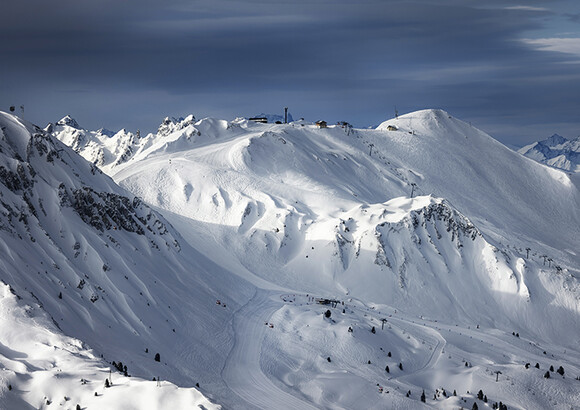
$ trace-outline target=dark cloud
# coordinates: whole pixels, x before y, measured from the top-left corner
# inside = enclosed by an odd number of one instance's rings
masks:
[[[430,107],[445,108],[461,119],[477,121],[477,125],[505,142],[521,143],[544,137],[540,132],[530,135],[529,123],[544,123],[542,130],[567,124],[567,130],[553,129],[563,134],[574,132],[569,115],[578,111],[577,64],[569,63],[580,57],[560,52],[547,52],[521,40],[531,37],[552,37],[551,23],[578,19],[578,14],[566,7],[566,1],[527,1],[525,7],[510,1],[486,1],[483,7],[457,0],[430,2],[321,0],[291,2],[202,0],[198,1],[57,1],[24,0],[0,5],[0,14],[5,16],[0,32],[3,39],[0,48],[3,57],[0,102],[3,106],[26,104],[29,119],[42,123],[70,113],[88,127],[129,127],[153,130],[163,116],[192,112],[198,115],[213,115],[231,118],[291,105],[296,117],[334,121],[345,119],[359,126],[376,124],[392,115],[395,104],[401,112]]]

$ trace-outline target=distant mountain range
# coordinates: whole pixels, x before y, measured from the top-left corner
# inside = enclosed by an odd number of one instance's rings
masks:
[[[532,143],[519,149],[518,152],[523,155],[537,161],[553,167],[576,173],[580,172],[580,136],[573,139],[569,140],[557,134],[555,134],[544,140]]]

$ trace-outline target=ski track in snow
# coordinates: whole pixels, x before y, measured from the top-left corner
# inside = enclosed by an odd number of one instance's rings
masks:
[[[420,372],[432,368],[434,368],[444,351],[447,341],[442,335],[440,331],[435,328],[431,327],[426,324],[417,323],[410,318],[407,318],[399,313],[398,315],[390,315],[386,323],[398,323],[398,328],[407,332],[423,342],[427,341],[432,351],[424,365],[414,370],[413,373]],[[371,314],[379,322],[383,316],[380,311],[375,312],[376,314],[372,314],[373,310],[367,308],[363,309],[353,304],[346,304],[350,309],[358,311],[363,314]],[[402,381],[409,377],[408,375],[390,377],[388,381]]]
[[[280,303],[275,302],[272,293],[258,288],[254,296],[234,314],[234,326],[235,342],[226,361],[222,374],[223,379],[228,387],[241,399],[247,404],[259,409],[317,409],[301,399],[278,388],[263,372],[260,365],[261,350],[263,338],[269,328],[266,324],[274,311],[280,307]],[[232,408],[248,408],[239,402]]]
[[[405,323],[419,330],[418,331],[423,333],[423,336],[428,338],[430,336],[427,334],[431,334],[435,340],[436,345],[432,348],[432,352],[425,365],[415,371],[422,371],[426,369],[435,367],[437,362],[441,356],[447,343],[445,338],[441,334],[440,332],[435,329],[429,327],[425,325],[421,325],[408,320],[403,319],[399,318],[391,318],[392,321],[396,323],[397,322],[400,324]]]

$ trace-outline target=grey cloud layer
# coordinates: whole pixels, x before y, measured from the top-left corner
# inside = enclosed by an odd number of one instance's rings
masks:
[[[478,126],[490,132],[500,122],[529,126],[529,112],[536,123],[543,114],[546,126],[569,122],[569,112],[579,111],[577,64],[564,64],[580,57],[539,48],[522,40],[548,29],[548,22],[558,20],[571,22],[579,15],[560,1],[528,1],[525,8],[514,2],[488,1],[482,9],[464,1],[409,2],[405,1],[366,1],[355,3],[342,1],[288,2],[238,1],[137,1],[114,2],[70,1],[50,2],[32,0],[0,5],[0,13],[8,17],[0,29],[3,40],[0,46],[3,63],[2,88],[7,91],[0,98],[2,105],[26,103],[31,113],[46,121],[58,110],[82,117],[96,126],[130,126],[154,127],[163,115],[178,114],[180,110],[199,110],[198,114],[250,115],[270,107],[292,105],[296,116],[333,120],[346,119],[360,126],[378,123],[390,115],[394,104],[404,111],[429,107],[445,108],[462,119],[478,119]],[[165,94],[163,107],[141,95]],[[115,100],[106,95],[124,93],[123,104],[114,109]],[[526,135],[502,135],[498,126],[503,141],[531,138]],[[49,94],[53,102],[49,108],[39,106]],[[136,124],[145,117],[152,117],[147,124]]]

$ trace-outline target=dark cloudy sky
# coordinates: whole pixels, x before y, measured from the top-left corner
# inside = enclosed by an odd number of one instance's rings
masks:
[[[154,131],[165,116],[212,116],[228,119],[262,113],[281,113],[286,105],[295,117],[332,122],[346,120],[359,127],[375,125],[394,116],[395,105],[400,114],[424,108],[442,108],[508,144],[519,145],[558,133],[568,138],[580,136],[580,2],[576,0],[532,0],[512,1],[490,0],[428,0],[406,1],[372,0],[349,1],[343,0],[198,0],[9,0],[0,2],[0,110],[7,111],[11,105],[25,105],[24,118],[43,126],[70,113],[83,127]]]

